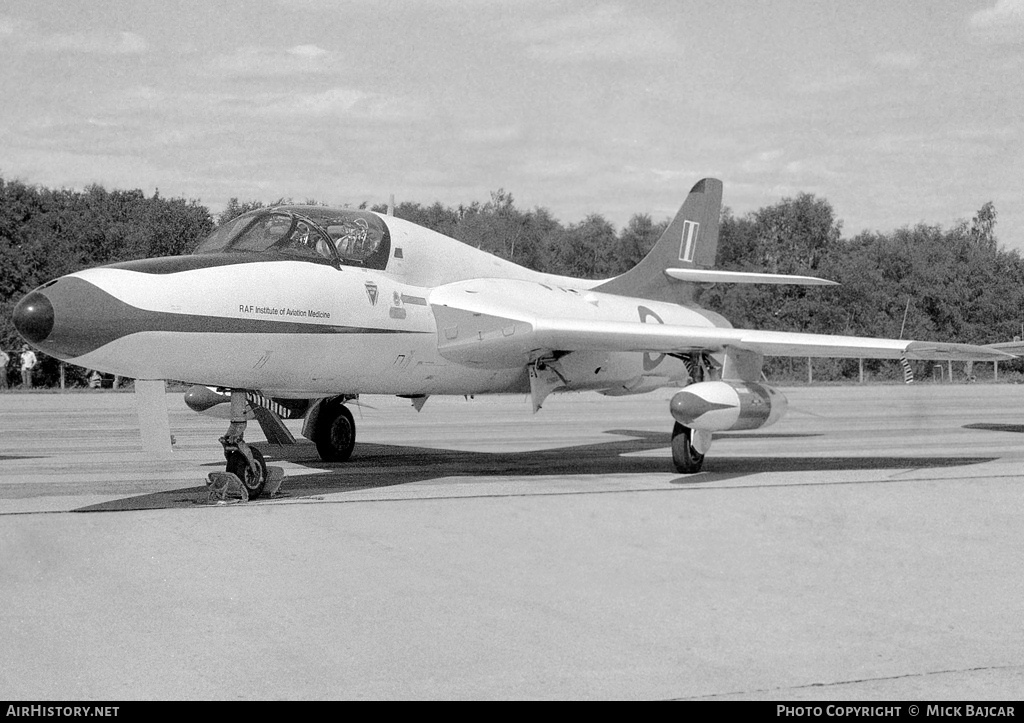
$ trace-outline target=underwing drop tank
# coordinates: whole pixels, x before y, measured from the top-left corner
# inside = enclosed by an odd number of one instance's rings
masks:
[[[788,401],[782,393],[766,385],[758,383],[723,381],[708,381],[690,385],[673,396],[670,402],[670,413],[676,421],[692,429],[707,432],[755,429],[767,426],[776,422],[784,415],[788,407]]]

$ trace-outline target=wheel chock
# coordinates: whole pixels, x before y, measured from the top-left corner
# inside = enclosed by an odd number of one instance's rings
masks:
[[[249,501],[248,492],[237,475],[227,472],[210,472],[207,478],[208,504],[232,504]],[[271,498],[284,495],[280,490],[285,475],[283,468],[275,466],[267,466],[267,480],[263,489],[262,496]]]
[[[276,466],[267,466],[267,479],[261,496],[273,498],[282,495],[280,490],[284,477],[284,469]]]
[[[246,488],[235,474],[226,472],[210,472],[207,478],[208,504],[235,504],[241,502],[247,502],[249,498]]]

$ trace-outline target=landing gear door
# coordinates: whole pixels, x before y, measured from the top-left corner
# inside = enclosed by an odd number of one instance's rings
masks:
[[[305,417],[302,428],[301,433],[303,437],[312,441],[315,439],[315,432],[319,415],[323,405],[328,399],[324,398],[318,400],[311,405]]]

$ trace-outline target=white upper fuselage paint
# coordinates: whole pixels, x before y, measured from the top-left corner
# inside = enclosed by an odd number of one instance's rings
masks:
[[[473,299],[474,292],[484,292],[498,317],[505,306],[541,316],[713,327],[716,315],[676,305],[590,291],[598,282],[535,272],[402,220],[386,217],[393,249],[385,271],[291,260],[265,260],[164,273],[148,273],[104,266],[71,274],[135,309],[194,320],[194,328],[139,330],[117,338],[68,361],[87,367],[143,379],[170,379],[221,387],[257,389],[274,396],[308,397],[363,393],[418,395],[529,391],[525,359],[486,365],[455,362],[439,353],[438,324],[431,304],[446,304],[453,298]],[[667,384],[686,384],[688,372],[680,360],[670,357],[638,353],[577,351],[563,358],[569,389],[596,389],[618,394],[646,391]],[[203,319],[237,320],[240,326],[262,321],[259,331],[240,333],[203,329]],[[286,324],[288,333],[274,332]]]

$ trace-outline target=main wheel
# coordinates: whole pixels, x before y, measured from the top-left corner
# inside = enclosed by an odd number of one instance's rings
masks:
[[[227,460],[226,471],[237,476],[246,490],[250,499],[258,498],[262,492],[268,477],[266,464],[262,453],[257,449],[250,447],[250,451],[259,469],[259,475],[255,474],[244,454],[237,451],[230,453]]]
[[[320,458],[326,462],[343,462],[348,460],[354,448],[356,433],[356,426],[351,412],[342,404],[325,405],[321,410],[317,422],[317,428],[315,436],[315,444]]]
[[[684,474],[692,474],[700,471],[704,460],[704,455],[697,452],[692,445],[692,429],[676,422],[673,429],[671,446],[672,450],[673,461],[678,472]]]

